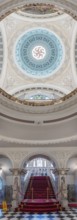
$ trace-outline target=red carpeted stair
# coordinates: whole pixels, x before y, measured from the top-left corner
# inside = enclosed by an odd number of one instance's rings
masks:
[[[71,208],[77,208],[77,203],[75,202],[71,203],[70,203],[67,205]]]
[[[38,176],[34,177],[31,177],[29,185],[26,193],[24,197],[24,199],[47,199],[54,198],[55,200],[55,196],[52,185],[51,186],[50,178],[47,176]]]
[[[61,205],[59,203],[56,199],[54,191],[51,183],[50,178],[49,176],[34,176],[30,178],[30,180],[27,190],[25,194],[24,199],[16,210],[16,211],[18,210],[24,212],[47,212],[58,211],[62,209]]]

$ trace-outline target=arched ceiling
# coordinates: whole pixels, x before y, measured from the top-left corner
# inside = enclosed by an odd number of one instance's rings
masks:
[[[24,33],[24,26],[27,29],[31,27],[35,28],[37,24],[42,27],[43,23],[47,25],[48,31],[52,26],[53,32],[55,32],[62,40],[66,52],[65,57],[67,62],[63,63],[65,70],[59,69],[59,74],[55,73],[49,80],[47,78],[43,79],[38,82],[47,86],[47,84],[52,86],[52,80],[53,82],[53,88],[59,89],[66,94],[72,90],[77,87],[77,83],[75,63],[74,54],[75,44],[77,29],[77,22],[71,17],[65,14],[53,17],[53,18],[44,19],[41,21],[37,19],[36,21],[30,17],[26,18],[25,16],[21,16],[18,14],[19,12],[12,14],[7,17],[5,16],[12,12],[16,9],[18,12],[18,8],[26,4],[32,3],[32,1],[22,0],[17,1],[17,0],[11,1],[13,0],[0,0],[0,19],[6,17],[1,23],[1,28],[4,41],[4,51],[6,55],[4,59],[5,64],[3,73],[1,75],[0,82],[0,86],[9,93],[13,94],[17,92],[17,89],[25,88],[31,89],[35,84],[37,88],[37,79],[31,78],[31,82],[29,78],[23,74],[21,75],[20,71],[14,62],[14,58],[12,54],[14,44],[17,38]],[[77,99],[76,94],[71,100],[67,100],[65,104],[61,103],[62,105],[55,106],[48,108],[43,107],[41,111],[39,107],[37,111],[34,106],[34,112],[38,113],[38,117],[34,114],[29,114],[33,109],[28,107],[25,111],[25,107],[16,103],[14,103],[1,95],[0,98],[0,110],[2,114],[4,111],[4,117],[1,113],[1,118],[0,123],[3,129],[0,137],[1,143],[1,147],[6,145],[10,147],[10,143],[13,145],[18,143],[19,144],[23,143],[25,147],[28,138],[28,143],[30,144],[29,140],[30,128],[28,133],[28,127],[26,124],[26,130],[22,125],[19,133],[19,123],[17,128],[16,125],[18,122],[23,125],[24,122],[29,124],[31,129],[31,124],[29,123],[34,123],[35,127],[34,131],[32,125],[32,130],[34,133],[34,137],[38,138],[39,140],[35,142],[35,145],[42,143],[42,140],[44,145],[48,143],[45,140],[44,142],[45,132],[43,137],[40,128],[43,123],[43,119],[46,123],[50,123],[49,132],[48,140],[50,146],[54,144],[60,146],[63,144],[67,146],[77,146],[77,130],[76,125],[77,107],[76,102],[77,104]],[[70,14],[75,18],[77,18],[77,11],[76,9],[77,5],[77,1],[72,2],[72,0],[65,1],[61,0],[61,1],[52,0],[52,4],[55,5]],[[63,126],[59,126],[58,122],[56,128],[56,121],[62,118],[60,117],[64,117],[63,122]],[[51,123],[55,122],[55,126],[56,130],[51,129]],[[51,0],[43,2],[47,4],[51,3]],[[15,123],[11,120],[11,116],[15,118]],[[34,147],[34,140],[31,139],[31,143]],[[56,137],[57,138],[53,137],[52,130]],[[53,122],[53,117],[52,110],[54,113],[54,120]],[[39,126],[39,132],[37,130],[37,126]],[[13,108],[15,108],[15,112],[14,114]],[[6,120],[6,114],[6,112],[8,116]],[[45,109],[45,114],[42,113]],[[46,113],[51,112],[51,115]],[[26,88],[25,87],[26,81],[27,83]],[[72,118],[71,123],[70,122],[70,118]],[[8,122],[8,129],[7,126],[7,120]],[[18,121],[21,119],[22,117],[22,121]],[[58,130],[59,134],[56,134]],[[39,139],[38,134],[40,132]],[[65,131],[65,137],[63,136]],[[33,80],[33,85],[31,84]],[[28,118],[27,115],[26,110],[28,114]],[[66,121],[68,117],[68,122]],[[35,130],[37,134],[35,135]],[[26,137],[24,136],[26,132]],[[29,83],[30,88],[28,86]],[[74,115],[74,121],[73,119]]]
[[[1,75],[0,76],[0,87],[8,93],[14,95],[18,92],[20,94],[16,96],[21,99],[21,90],[25,91],[22,95],[23,99],[33,99],[48,99],[53,99],[59,98],[69,93],[75,89],[77,85],[77,80],[74,53],[75,41],[77,29],[76,26],[76,22],[73,18],[68,15],[64,13],[56,6],[50,6],[50,2],[48,5],[46,3],[36,4],[31,3],[26,6],[21,9],[23,10],[18,10],[17,13],[13,13],[7,16],[1,23],[1,29],[3,37],[4,47],[4,67]],[[47,90],[44,93],[43,88],[44,86],[49,89],[53,88],[53,92],[49,93],[46,95]],[[30,94],[30,88],[35,87],[35,92],[31,93],[31,97]],[[55,92],[55,91],[57,91],[57,98]],[[29,96],[28,94],[28,90],[29,88]],[[69,44],[71,40],[71,45]],[[40,88],[38,92],[38,87]],[[38,95],[35,97],[36,93]],[[42,52],[42,55],[39,54]]]
[[[0,155],[0,167],[2,170],[2,174],[5,176],[10,174],[10,170],[9,169],[13,167],[13,165],[11,161],[8,157],[4,155]]]
[[[70,172],[75,173],[77,172],[77,155],[74,155],[70,158],[69,159],[67,163],[67,167],[69,168],[69,172],[72,173]]]

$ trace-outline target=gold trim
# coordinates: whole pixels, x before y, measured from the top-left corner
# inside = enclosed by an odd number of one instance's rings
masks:
[[[4,14],[0,15],[0,21],[4,19],[9,15],[14,12],[18,12],[18,10],[22,10],[28,5],[32,5],[30,4],[26,3],[28,4],[17,6],[19,7],[15,6],[17,7],[10,9],[8,9],[8,11],[2,13]],[[61,7],[61,10],[59,7],[59,11],[60,10],[64,13],[66,13],[71,16],[73,17],[73,19],[77,20],[77,15],[75,14],[73,13],[75,12],[68,10],[70,9],[65,9]],[[49,4],[54,6],[56,5],[54,4]],[[45,4],[46,4],[46,3],[45,2]],[[48,4],[47,3],[47,5],[48,5]]]
[[[12,101],[16,102],[15,103],[31,106],[47,106],[59,104],[67,100],[72,97],[76,94],[77,94],[77,88],[67,95],[66,95],[63,97],[57,100],[54,100],[50,101],[51,100],[43,101],[40,102],[40,100],[38,103],[34,101],[30,100],[32,101],[28,100],[30,101],[24,100],[20,100],[17,98],[9,94],[2,89],[0,87],[0,94],[5,97]]]

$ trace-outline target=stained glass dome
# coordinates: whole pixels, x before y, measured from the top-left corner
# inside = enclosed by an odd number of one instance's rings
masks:
[[[21,36],[18,39],[15,46],[15,61],[17,65],[21,70],[24,74],[28,74],[29,76],[38,77],[36,78],[45,77],[51,75],[59,69],[62,63],[64,56],[64,48],[62,43],[58,36],[54,33],[46,29],[34,29],[25,33]]]
[[[29,95],[25,96],[26,101],[27,100],[40,101],[45,100],[43,101],[50,100],[56,99],[56,95],[52,94],[48,94],[36,93],[37,94]]]

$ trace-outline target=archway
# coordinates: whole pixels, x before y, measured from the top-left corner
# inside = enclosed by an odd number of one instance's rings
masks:
[[[49,176],[53,186],[55,193],[56,197],[57,196],[58,190],[58,175],[56,174],[54,174],[54,170],[59,167],[58,166],[58,165],[54,158],[50,158],[50,157],[43,154],[38,154],[31,156],[23,161],[21,167],[26,170],[26,174],[25,176],[21,176],[21,189],[23,196],[27,188],[29,181],[30,177],[33,176]]]
[[[27,1],[23,0],[23,1],[21,0],[17,2],[18,1],[14,0],[14,2],[10,0],[4,0],[3,3],[1,1],[1,10],[0,15],[1,13],[1,19],[5,18],[4,17],[18,9],[22,8],[26,5],[33,3],[34,4],[35,2],[30,0],[29,1],[25,0]],[[76,15],[77,15],[76,12],[76,2],[75,4],[74,2],[72,7],[72,3],[68,1],[67,0],[67,4],[65,1],[60,2],[62,1],[59,0],[57,3],[56,0],[51,2],[51,0],[45,1],[47,0],[44,0],[44,3],[47,4],[55,5],[60,8],[64,11],[65,11],[69,14],[75,17],[76,18],[77,18]],[[42,2],[39,0],[39,2],[40,3]],[[38,1],[36,1],[37,4],[38,2]],[[73,11],[72,9],[73,6]]]
[[[71,156],[67,162],[67,168],[69,168],[69,172],[67,178],[67,182],[68,196],[68,201],[71,202],[77,202],[77,155],[73,155],[72,158]]]
[[[9,169],[12,168],[13,168],[13,166],[11,160],[7,157],[9,156],[4,155],[0,155],[0,204],[2,204],[3,200],[6,200],[7,203],[10,203],[12,199],[12,176]]]

